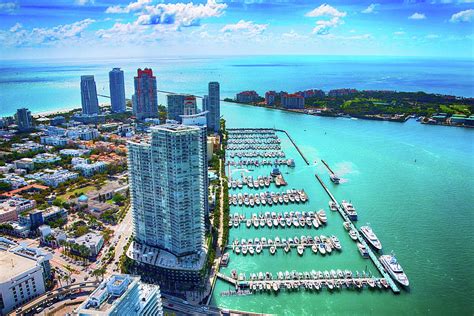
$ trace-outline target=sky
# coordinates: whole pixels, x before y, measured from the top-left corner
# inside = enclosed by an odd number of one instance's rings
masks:
[[[289,55],[297,54],[312,55],[357,55],[412,56],[455,58],[474,58],[474,0],[407,0],[333,1],[322,2],[315,0],[203,0],[199,1],[141,0],[0,0],[0,59],[75,58],[111,58],[177,56],[236,55],[259,55],[266,54]]]

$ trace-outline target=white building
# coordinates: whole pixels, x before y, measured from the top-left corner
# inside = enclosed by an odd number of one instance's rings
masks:
[[[144,315],[154,315],[159,316],[163,315],[160,288],[156,285],[145,284],[141,282],[139,277],[133,277],[129,275],[113,275],[108,279],[103,281],[99,286],[89,297],[89,298],[76,309],[75,313],[80,316],[94,315],[94,316],[117,315],[135,315],[139,316]]]
[[[0,200],[0,223],[2,223],[10,221],[14,221],[18,219],[18,214],[24,211],[30,210],[36,206],[35,200],[31,200],[25,199],[21,197],[13,197],[5,200]]]
[[[84,149],[63,149],[58,152],[62,155],[67,156],[77,157],[91,153],[90,152],[90,150]]]
[[[128,165],[135,237],[138,242],[167,250],[177,256],[184,256],[190,254],[195,254],[203,250],[204,240],[204,228],[205,198],[207,190],[204,185],[207,181],[204,177],[207,165],[201,127],[166,124],[151,128],[152,134],[151,139],[141,142],[128,142]]]
[[[61,159],[58,155],[47,153],[39,153],[41,154],[37,154],[33,159],[33,162],[36,163],[53,163],[61,160]]]
[[[46,292],[45,282],[50,276],[50,266],[49,261],[52,257],[51,253],[42,253],[40,249],[24,247],[4,237],[0,237],[0,303],[0,314],[4,315],[34,298]]]
[[[61,169],[59,170],[46,170],[43,172],[39,172],[32,174],[26,175],[26,177],[32,179],[43,182],[49,186],[56,187],[60,184],[69,180],[78,178],[78,173],[67,171],[69,170]]]

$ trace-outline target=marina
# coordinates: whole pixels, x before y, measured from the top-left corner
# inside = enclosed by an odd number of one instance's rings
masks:
[[[233,269],[231,278],[220,273],[219,272],[218,277],[236,288],[235,293],[256,294],[260,292],[277,292],[281,290],[292,291],[304,290],[317,292],[325,288],[330,291],[335,290],[346,289],[361,290],[365,288],[383,290],[390,289],[386,279],[374,277],[364,271],[360,274],[357,270],[354,274],[351,270],[331,269],[333,270],[303,272],[291,271],[278,271],[275,276],[269,272],[265,272],[251,273],[249,277],[244,273],[238,273]]]
[[[238,228],[241,224],[245,224],[247,228],[257,228],[261,227],[276,228],[313,228],[317,229],[327,224],[327,217],[325,211],[321,209],[321,210],[315,212],[311,211],[305,212],[293,211],[281,213],[282,212],[266,212],[252,213],[249,218],[244,214],[234,213],[233,215],[229,215],[229,227]]]
[[[354,224],[359,215],[351,201],[344,200],[340,203],[336,200],[319,176],[315,174],[323,190],[331,198],[325,210],[316,208],[310,202],[311,196],[305,189],[269,190],[273,186],[277,187],[275,179],[283,180],[288,186],[297,186],[296,178],[290,175],[298,170],[294,160],[247,159],[246,155],[239,153],[240,147],[250,144],[255,151],[251,151],[252,158],[260,158],[275,154],[273,145],[278,144],[286,158],[288,146],[292,146],[299,154],[304,163],[309,166],[309,162],[302,152],[286,132],[275,129],[234,129],[229,131],[228,148],[226,163],[229,180],[229,204],[232,210],[227,222],[231,232],[230,241],[226,248],[228,267],[222,268],[218,278],[234,286],[234,289],[221,292],[221,296],[236,295],[228,293],[241,293],[257,295],[264,292],[278,293],[282,291],[290,293],[301,289],[307,292],[318,292],[324,288],[333,291],[341,289],[390,289],[395,293],[401,292],[392,277],[382,265],[374,253],[376,242],[370,234],[364,235]],[[311,258],[319,257],[318,262],[332,262],[332,258],[345,256],[344,245],[349,240],[351,244],[347,245],[350,254],[357,254],[361,260],[368,259],[374,263],[376,273],[369,272],[370,268],[352,274],[350,270],[330,268],[326,270],[305,272],[273,271],[254,273],[239,268],[236,263],[256,260],[269,256],[278,260],[283,257],[291,257],[294,263]],[[332,218],[334,213],[339,213],[345,233],[341,236],[336,235],[333,228],[328,230],[328,217]],[[325,161],[321,160],[328,171],[332,182],[338,184],[340,180]],[[291,161],[290,169],[282,171],[277,168],[285,166],[285,162]],[[278,139],[278,133],[284,133],[289,140]],[[269,172],[254,172],[253,167],[258,167]],[[257,212],[247,211],[252,208],[263,209]],[[336,226],[339,219],[335,218],[330,221]],[[251,235],[239,233],[242,228]],[[264,211],[269,206],[276,210]],[[288,233],[274,235],[276,231]],[[261,232],[258,237],[253,232]],[[317,230],[319,234],[310,233]],[[373,239],[374,244],[368,242]]]

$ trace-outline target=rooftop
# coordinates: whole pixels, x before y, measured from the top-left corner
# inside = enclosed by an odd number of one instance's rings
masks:
[[[37,265],[36,261],[19,255],[8,251],[0,250],[0,284],[7,282],[24,272],[35,268]]]
[[[178,257],[167,251],[161,249],[140,244],[134,241],[133,241],[125,254],[130,258],[137,261],[156,266],[173,269],[188,270],[200,270],[203,266],[206,256],[204,249],[201,253],[182,257]]]

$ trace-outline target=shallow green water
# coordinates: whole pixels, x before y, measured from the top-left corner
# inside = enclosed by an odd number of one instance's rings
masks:
[[[422,125],[412,120],[404,124],[384,122],[316,117],[225,103],[221,108],[228,127],[277,127],[288,131],[312,165],[307,167],[284,135],[279,134],[287,156],[296,160],[296,169],[283,168],[289,188],[304,188],[309,196],[309,203],[304,206],[263,207],[263,211],[316,210],[327,207],[329,198],[314,177],[314,172],[318,172],[338,200],[351,200],[359,212],[359,225],[369,222],[383,244],[386,254],[393,249],[409,277],[411,285],[410,291],[395,295],[389,291],[353,290],[310,292],[281,292],[276,295],[267,293],[237,297],[224,297],[219,294],[230,287],[225,283],[218,280],[212,301],[219,307],[284,315],[339,314],[461,314],[471,315],[474,311],[474,292],[473,288],[474,256],[472,251],[474,219],[474,174],[473,159],[474,130]],[[280,250],[273,257],[267,251],[257,256],[231,255],[229,267],[220,271],[227,274],[233,269],[247,273],[263,271],[275,272],[289,270],[305,271],[333,269],[370,270],[373,274],[377,272],[371,261],[362,259],[355,245],[344,230],[339,214],[328,211],[328,226],[322,229],[249,229],[242,225],[237,229],[230,229],[230,239],[269,236],[291,237],[310,234],[338,235],[344,250],[329,256],[313,255],[308,248],[301,258],[294,250],[289,255]],[[320,159],[325,160],[346,181],[337,187],[329,181],[328,174]],[[231,212],[258,213],[257,208],[231,207]],[[251,172],[255,175],[266,174],[271,169],[260,167]]]

